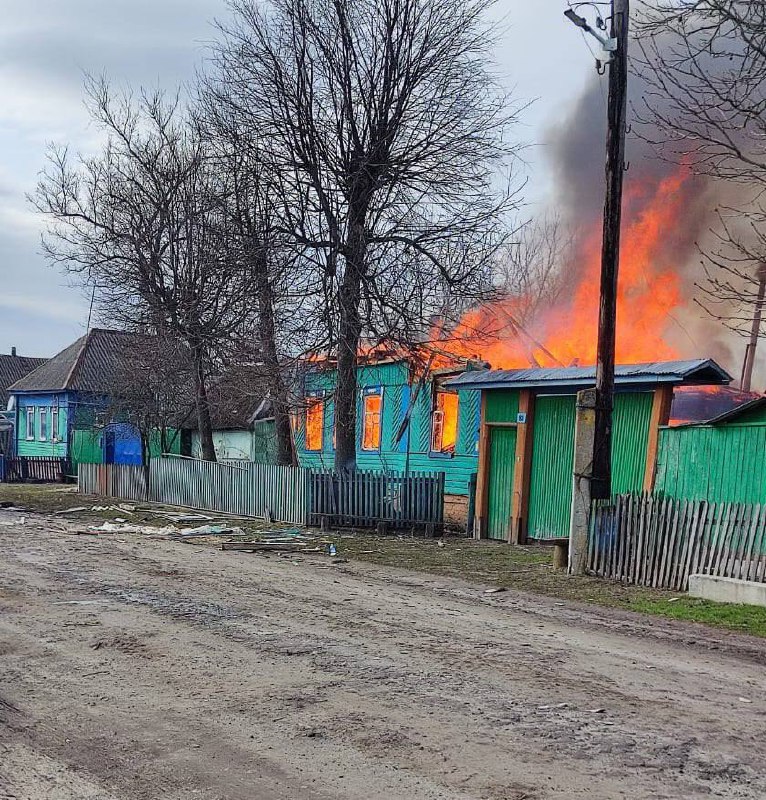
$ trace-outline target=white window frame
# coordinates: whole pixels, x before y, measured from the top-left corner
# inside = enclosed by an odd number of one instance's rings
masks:
[[[34,406],[25,406],[26,420],[26,441],[33,441],[35,438],[36,424],[35,412],[36,410]]]
[[[60,441],[59,436],[60,408],[55,406],[51,408],[50,422],[51,428],[51,441],[56,442]]]
[[[49,423],[48,407],[39,407],[38,439],[38,441],[44,442],[48,441]],[[43,420],[46,423],[43,425]]]

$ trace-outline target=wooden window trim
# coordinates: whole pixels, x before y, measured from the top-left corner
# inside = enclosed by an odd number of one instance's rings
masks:
[[[429,456],[433,458],[452,458],[456,455],[458,444],[460,437],[460,398],[459,393],[438,388],[435,385],[432,394],[432,406],[430,420]],[[440,394],[451,395],[457,397],[455,438],[454,447],[452,450],[439,449],[435,448],[435,435],[434,426],[437,414],[442,413],[437,408],[438,402],[438,397]]]
[[[51,409],[50,421],[51,427],[51,442],[57,442],[61,441],[59,436],[60,414],[60,408],[54,406]]]
[[[38,434],[37,441],[44,442],[48,441],[49,427],[49,411],[48,407],[39,407],[39,417]],[[43,425],[43,420],[46,423]]]
[[[310,394],[306,396],[306,408],[304,416],[305,422],[305,427],[304,448],[306,452],[314,453],[318,453],[322,452],[324,448],[325,410],[325,397],[320,393]],[[319,418],[320,424],[319,447],[309,447],[309,413],[311,407],[320,407]]]

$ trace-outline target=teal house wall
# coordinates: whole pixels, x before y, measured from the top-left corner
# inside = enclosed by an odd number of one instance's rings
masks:
[[[242,460],[265,464],[276,464],[276,431],[274,421],[270,419],[255,422],[250,428],[223,430],[213,430],[213,441],[217,459],[222,460]],[[191,453],[194,458],[202,458],[201,440],[198,431],[191,431]]]
[[[69,393],[55,394],[41,394],[16,395],[16,420],[15,429],[16,433],[15,452],[21,456],[67,457],[69,448],[70,419],[74,408],[70,403]],[[44,436],[41,429],[42,411],[47,419],[47,429]],[[58,423],[55,431],[53,427],[53,409],[58,409]],[[34,421],[33,429],[29,430],[28,421],[30,408]]]
[[[396,441],[397,434],[407,414],[417,389],[417,381],[413,381],[408,362],[400,361],[360,366],[357,370],[356,456],[358,469],[399,473],[424,471],[445,473],[445,489],[448,494],[467,495],[470,477],[478,468],[478,437],[480,417],[480,392],[472,390],[459,390],[457,441],[454,453],[431,453],[431,439],[434,386],[432,380],[425,382],[417,393],[409,417],[409,424],[400,440]],[[305,398],[320,397],[324,402],[322,449],[313,451],[306,450],[306,413],[302,412],[295,427],[295,440],[299,463],[303,466],[322,469],[333,469],[335,455],[333,442],[335,371],[316,368],[305,375],[303,388]],[[377,389],[382,392],[381,439],[379,451],[362,450],[362,417],[364,391]]]

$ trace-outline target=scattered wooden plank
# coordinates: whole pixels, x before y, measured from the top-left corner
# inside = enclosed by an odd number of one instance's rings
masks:
[[[263,551],[286,552],[308,552],[306,545],[302,543],[288,543],[256,542],[230,541],[221,543],[221,550],[230,551]]]

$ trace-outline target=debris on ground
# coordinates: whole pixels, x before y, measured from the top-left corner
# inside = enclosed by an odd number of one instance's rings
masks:
[[[147,535],[177,536],[179,532],[174,526],[159,527],[147,525],[128,524],[124,522],[113,522],[105,521],[99,526],[90,526],[85,530],[79,530],[74,532],[80,534],[88,533],[90,534],[109,533],[139,533]]]
[[[325,552],[319,547],[310,548],[304,543],[289,543],[273,542],[251,541],[230,541],[221,543],[221,550],[230,551],[230,550],[237,551],[254,552],[258,551],[285,552],[318,553]]]
[[[229,535],[244,535],[243,528],[218,525],[209,525],[200,526],[196,528],[188,528],[182,529],[178,535],[184,538],[191,537],[206,536]]]
[[[203,514],[183,512],[173,512],[157,511],[154,509],[149,509],[158,516],[160,516],[177,523],[200,522],[210,522],[215,518]]]

